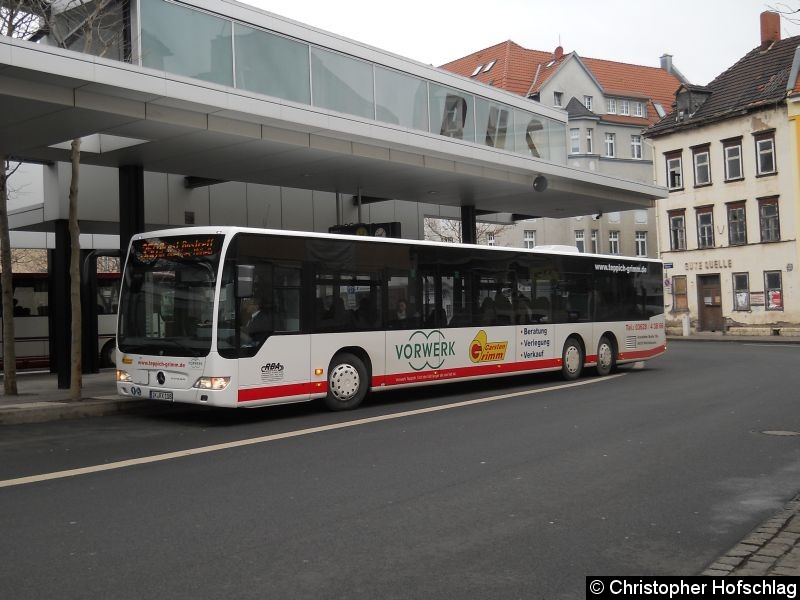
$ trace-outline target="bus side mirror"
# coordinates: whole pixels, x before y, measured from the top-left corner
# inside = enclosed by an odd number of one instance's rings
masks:
[[[255,265],[237,265],[236,298],[243,298],[252,297],[254,294],[254,283]]]

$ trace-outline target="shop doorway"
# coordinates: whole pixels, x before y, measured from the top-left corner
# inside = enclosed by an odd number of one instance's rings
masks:
[[[716,275],[698,275],[697,278],[699,316],[698,331],[723,331],[724,325],[721,302],[721,290],[720,277],[717,273]]]

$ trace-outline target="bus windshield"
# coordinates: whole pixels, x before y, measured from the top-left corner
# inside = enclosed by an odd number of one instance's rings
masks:
[[[123,352],[167,356],[195,357],[206,356],[210,353],[214,299],[223,235],[186,235],[134,240],[125,267],[122,285],[122,301],[119,312],[118,347]]]

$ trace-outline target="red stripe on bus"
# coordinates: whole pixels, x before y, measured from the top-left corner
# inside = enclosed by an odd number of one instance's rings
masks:
[[[297,396],[327,392],[327,382],[305,382],[285,385],[240,389],[238,392],[238,402],[246,402],[271,399],[282,397]]]
[[[624,360],[639,359],[650,358],[666,352],[666,345],[662,345],[648,350],[635,351],[619,352],[619,360]]]

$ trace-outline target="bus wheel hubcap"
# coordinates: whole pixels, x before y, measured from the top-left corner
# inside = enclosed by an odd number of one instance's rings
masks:
[[[580,354],[577,348],[573,346],[569,346],[565,352],[565,357],[564,361],[566,365],[568,371],[572,373],[576,372],[579,366]]]
[[[598,361],[601,367],[606,367],[610,366],[612,358],[612,354],[610,346],[606,344],[602,344],[598,351]]]
[[[355,396],[359,389],[360,383],[360,379],[358,371],[353,365],[347,364],[340,364],[333,369],[330,376],[330,390],[334,397],[342,401],[346,401]]]

